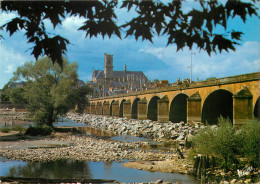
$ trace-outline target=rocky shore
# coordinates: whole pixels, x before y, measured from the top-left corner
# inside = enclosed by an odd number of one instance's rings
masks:
[[[178,123],[166,122],[162,123],[162,122],[147,120],[143,120],[131,119],[115,117],[101,115],[85,114],[80,115],[73,113],[68,113],[66,118],[79,122],[84,123],[90,126],[101,130],[105,130],[113,132],[119,135],[129,135],[142,137],[151,138],[157,141],[169,140],[173,140],[184,144],[186,138],[190,138],[193,134],[197,133],[201,129],[206,127],[203,124],[194,122],[195,123],[190,124],[182,122]]]
[[[50,147],[34,147],[30,149],[27,147],[22,148],[22,145],[27,145],[31,140],[22,140],[15,144],[19,144],[19,149],[11,146],[16,143],[9,142],[9,147],[7,148],[2,146],[3,142],[0,142],[0,156],[10,159],[21,160],[32,162],[44,162],[57,160],[62,159],[84,160],[93,161],[113,161],[122,162],[123,160],[136,161],[147,161],[147,163],[150,161],[168,161],[174,164],[168,172],[183,173],[190,173],[192,169],[192,166],[190,162],[184,163],[186,161],[179,162],[178,156],[175,154],[158,153],[148,152],[139,149],[142,143],[130,142],[131,143],[123,142],[119,142],[90,137],[83,136],[79,134],[73,135],[70,133],[56,133],[50,137],[38,138],[46,144],[50,143]],[[60,143],[55,148],[52,144],[56,142]],[[140,167],[139,169],[147,170],[146,168]],[[160,170],[155,168],[153,171],[158,171]],[[58,146],[62,144],[65,146]]]

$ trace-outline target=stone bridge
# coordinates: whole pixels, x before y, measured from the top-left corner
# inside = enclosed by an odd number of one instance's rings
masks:
[[[190,122],[194,121],[212,124],[217,123],[217,120],[220,115],[231,120],[235,127],[236,126],[242,124],[255,116],[255,117],[259,118],[259,106],[260,86],[259,79],[260,73],[252,73],[248,74],[223,78],[207,81],[180,84],[175,86],[135,92],[131,93],[92,99],[90,101],[86,108],[86,113],[124,117],[136,119],[149,119],[162,122],[181,122],[179,121]]]

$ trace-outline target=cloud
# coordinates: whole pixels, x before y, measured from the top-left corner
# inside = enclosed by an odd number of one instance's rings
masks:
[[[160,61],[166,64],[168,69],[166,70],[158,71],[157,69],[151,70],[146,73],[152,77],[158,77],[166,79],[171,78],[175,79],[178,77],[189,78],[190,72],[190,68],[188,68],[191,64],[191,58],[192,60],[192,70],[193,80],[198,78],[201,79],[205,79],[209,77],[224,77],[248,73],[257,72],[259,71],[260,60],[260,56],[259,52],[260,48],[260,42],[246,42],[242,45],[237,47],[237,51],[228,53],[223,51],[221,54],[214,54],[210,57],[205,51],[193,50],[196,54],[191,56],[191,51],[188,49],[183,49],[183,51],[176,52],[176,46],[160,47],[150,47],[139,49],[138,52],[147,53],[157,57]]]
[[[0,89],[8,82],[11,77],[12,79],[13,73],[17,67],[22,65],[31,58],[21,53],[13,48],[11,48],[3,44],[1,44],[0,47]]]
[[[17,15],[14,13],[7,13],[0,11],[1,17],[0,21],[0,25],[6,24],[8,22],[12,19],[16,17]]]
[[[74,33],[78,32],[78,30],[77,32],[78,28],[82,26],[85,20],[84,18],[77,16],[73,16],[69,17],[65,18],[65,19],[62,23],[62,29],[63,27],[64,31],[68,31]]]

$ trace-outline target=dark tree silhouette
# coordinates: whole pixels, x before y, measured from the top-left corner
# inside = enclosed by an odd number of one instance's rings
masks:
[[[18,16],[0,27],[0,29],[4,29],[11,34],[19,30],[24,30],[29,43],[33,43],[32,54],[36,59],[41,55],[46,55],[50,57],[52,61],[57,62],[62,66],[62,55],[66,53],[66,46],[71,42],[61,36],[48,33],[45,27],[44,20],[50,19],[54,29],[57,25],[62,24],[62,20],[67,16],[77,16],[84,17],[86,20],[78,30],[84,30],[89,37],[101,35],[102,37],[115,35],[120,38],[124,31],[126,37],[133,36],[137,39],[148,40],[152,42],[155,35],[166,35],[168,39],[167,45],[172,44],[177,44],[177,51],[186,47],[192,49],[194,45],[201,49],[206,51],[209,55],[213,52],[234,50],[243,33],[238,30],[227,30],[227,21],[239,16],[245,23],[248,16],[257,16],[255,1],[228,0],[225,3],[213,0],[209,1],[204,0],[194,1],[199,4],[199,8],[190,10],[186,12],[182,9],[184,5],[182,0],[174,0],[168,3],[158,0],[151,1],[125,0],[119,8],[118,1],[103,1],[99,0],[77,1],[72,1],[68,0],[62,1],[15,1],[3,0],[1,3],[1,8],[3,12],[16,12]],[[118,25],[117,21],[116,8],[127,9],[130,11],[134,11],[137,15],[123,25]],[[223,27],[225,31],[222,33],[217,33],[217,27]],[[0,34],[0,39],[3,38]]]

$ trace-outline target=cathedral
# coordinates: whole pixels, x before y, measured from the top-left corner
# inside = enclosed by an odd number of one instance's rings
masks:
[[[124,70],[122,71],[114,71],[113,68],[113,55],[110,55],[105,53],[104,56],[104,70],[93,70],[92,76],[92,80],[96,85],[100,86],[105,90],[103,91],[107,96],[110,91],[114,91],[118,90],[122,92],[123,91],[127,92],[128,91],[134,91],[143,90],[149,82],[149,81],[142,71],[127,71],[127,68],[125,64],[124,66]]]

